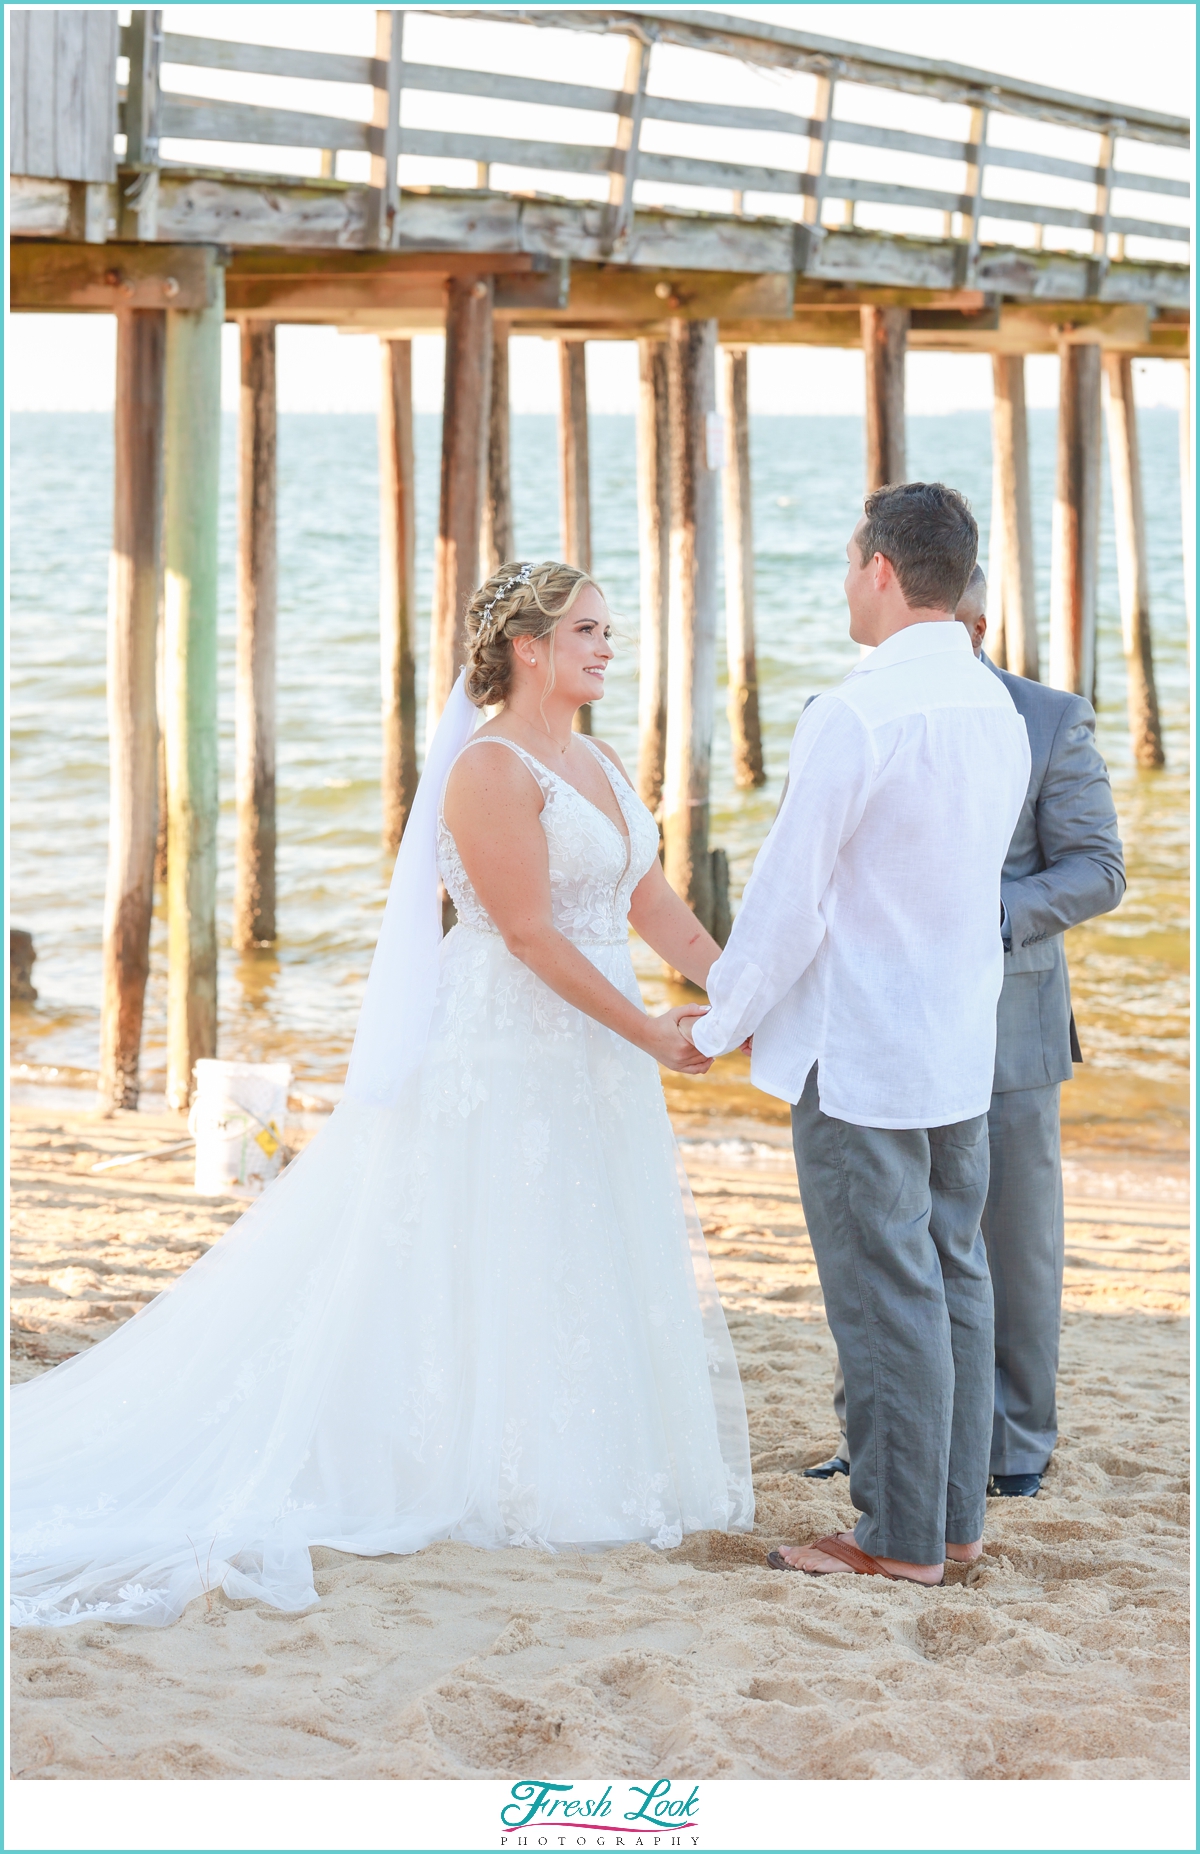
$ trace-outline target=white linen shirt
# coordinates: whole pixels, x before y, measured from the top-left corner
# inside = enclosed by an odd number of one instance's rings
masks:
[[[975,658],[966,627],[952,619],[916,623],[891,636],[803,712],[792,743],[787,794],[754,865],[728,945],[709,974],[710,1013],[693,1023],[695,1046],[711,1056],[734,1050],[753,1032],[752,1082],[765,1092],[795,1103],[816,1060],[821,1110],[853,1124],[891,1128],[941,1127],[987,1112],[992,1091],[997,1003],[1003,977],[1000,886],[1002,864],[1026,794],[1031,760],[1025,727],[1000,679]]]

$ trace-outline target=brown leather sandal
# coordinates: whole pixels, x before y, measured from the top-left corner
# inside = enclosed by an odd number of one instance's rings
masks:
[[[833,1535],[825,1535],[812,1543],[807,1549],[818,1550],[839,1561],[856,1574],[880,1576],[891,1581],[902,1581],[921,1584],[924,1588],[936,1588],[941,1582],[926,1585],[923,1581],[889,1572],[878,1559],[866,1553],[856,1546]],[[805,1575],[817,1577],[838,1574],[833,1572],[798,1567],[789,1563],[777,1549],[767,1555],[767,1563],[772,1568],[792,1571],[801,1570]]]

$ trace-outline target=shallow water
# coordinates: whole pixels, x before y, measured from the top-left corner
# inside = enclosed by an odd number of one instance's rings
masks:
[[[340,1084],[390,871],[379,844],[376,452],[374,420],[363,415],[282,415],[279,432],[279,946],[239,959],[228,946],[233,880],[234,420],[225,419],[221,515],[220,1054],[250,1060],[288,1058],[301,1085],[320,1093]],[[100,414],[18,414],[11,422],[11,919],[36,937],[38,1004],[12,1009],[12,1048],[18,1076],[90,1081],[97,1064],[106,829],[105,606],[111,511],[111,420]],[[1187,1090],[1189,928],[1189,706],[1175,413],[1153,410],[1140,414],[1156,660],[1169,763],[1165,774],[1140,774],[1130,766],[1110,506],[1105,480],[1099,607],[1099,737],[1112,771],[1131,881],[1122,908],[1069,936],[1073,980],[1091,1100],[1111,1102],[1117,1117],[1177,1116]],[[861,504],[862,428],[858,418],[756,418],[753,433],[759,665],[769,783],[757,793],[737,793],[731,782],[727,726],[719,712],[714,766],[713,841],[727,846],[737,896],[777,804],[790,734],[806,695],[837,680],[857,659],[842,604],[843,545]],[[633,419],[608,415],[591,423],[595,568],[619,621],[620,646],[598,730],[636,765],[637,561]],[[909,472],[957,483],[971,498],[986,536],[991,471],[988,415],[961,413],[909,420]],[[531,414],[512,421],[515,532],[522,555],[551,556],[559,546],[555,421]],[[1055,415],[1033,412],[1030,419],[1038,579],[1045,662]],[[419,606],[428,615],[437,492],[439,421],[417,419]],[[148,1086],[160,1085],[165,1058],[165,917],[156,918],[143,1066]],[[666,995],[654,957],[638,949],[648,996]],[[423,705],[425,623],[418,674]]]

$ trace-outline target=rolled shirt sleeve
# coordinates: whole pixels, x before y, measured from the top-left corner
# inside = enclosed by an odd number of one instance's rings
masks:
[[[838,855],[862,818],[875,770],[875,752],[871,733],[857,713],[834,692],[813,701],[802,714],[792,743],[786,792],[777,817],[759,852],[726,948],[708,975],[709,1014],[695,1020],[692,1033],[697,1049],[714,1057],[738,1048],[799,979],[816,954],[827,932],[823,904]]]

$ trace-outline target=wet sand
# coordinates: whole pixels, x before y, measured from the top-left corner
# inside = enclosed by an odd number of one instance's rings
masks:
[[[846,1481],[806,1482],[800,1470],[826,1456],[835,1438],[828,1402],[833,1353],[782,1124],[727,1116],[677,1122],[745,1382],[759,1511],[753,1537],[695,1536],[667,1555],[640,1546],[590,1558],[437,1546],[411,1558],[360,1559],[314,1552],[320,1607],[295,1618],[213,1593],[166,1631],[98,1624],[13,1634],[12,1774],[23,1779],[508,1777],[523,1774],[762,1778],[1184,1778],[1188,1773],[1189,1465],[1188,1208],[1186,1164],[1174,1139],[1067,1146],[1067,1260],[1059,1448],[1039,1499],[990,1502],[984,1560],[937,1591],[840,1577],[815,1581],[766,1569],[765,1550],[853,1523]],[[242,1207],[193,1193],[189,1155],[94,1176],[96,1160],[181,1136],[177,1116],[95,1114],[34,1103],[14,1108],[12,1161],[12,1378],[20,1382],[102,1339],[223,1234]]]

